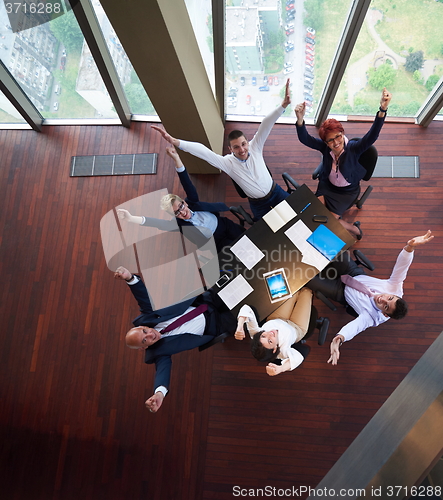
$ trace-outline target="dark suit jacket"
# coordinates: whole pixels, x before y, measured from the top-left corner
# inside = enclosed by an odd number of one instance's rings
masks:
[[[178,173],[182,186],[185,190],[186,196],[185,200],[192,211],[203,211],[213,213],[218,219],[220,216],[218,212],[229,211],[229,207],[223,203],[200,202],[197,191],[186,170]],[[208,240],[193,224],[177,217],[176,219],[179,229],[183,233],[182,227],[186,227],[185,236],[196,245],[199,247],[203,246]],[[145,217],[146,219],[143,225],[160,229],[166,231],[173,231],[178,229],[173,221],[166,221],[159,219],[149,217]]]
[[[217,305],[212,294],[208,292],[180,303],[153,311],[145,284],[141,280],[136,284],[129,286],[140,307],[141,313],[133,322],[134,326],[147,326],[153,328],[159,323],[176,317],[184,313],[189,306],[196,306],[204,303],[208,304],[208,312],[205,316],[207,323],[204,335],[184,334],[168,337],[159,340],[145,350],[145,363],[150,364],[156,363],[156,374],[154,384],[154,390],[160,385],[169,388],[171,368],[172,364],[171,355],[195,348],[212,340],[214,336],[225,331],[235,330],[235,320],[229,312],[221,313],[217,310]]]
[[[345,147],[344,151],[340,157],[340,171],[345,179],[352,185],[358,185],[367,173],[366,169],[361,165],[358,160],[362,153],[368,149],[377,139],[385,120],[385,117],[380,118],[377,113],[374,121],[369,131],[360,139],[351,139]],[[300,127],[296,123],[296,128],[299,140],[305,145],[322,153],[323,157],[322,166],[319,175],[319,180],[327,180],[329,176],[332,166],[332,158],[330,154],[331,149],[320,139],[312,136],[308,133],[304,122]]]

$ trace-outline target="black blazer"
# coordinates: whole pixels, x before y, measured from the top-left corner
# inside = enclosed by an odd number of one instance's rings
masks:
[[[169,388],[170,378],[170,373],[172,364],[171,355],[197,347],[211,341],[218,332],[217,319],[214,313],[213,321],[209,321],[204,335],[184,334],[164,338],[159,340],[145,350],[145,363],[150,364],[155,363],[156,369],[156,373],[154,383],[154,390],[160,385]],[[189,306],[203,303],[207,303],[212,314],[214,308],[208,292],[202,295],[187,300],[183,302],[154,311],[152,308],[146,287],[142,280],[137,283],[129,286],[133,294],[139,305],[141,313],[133,322],[134,326],[147,326],[153,328],[159,323],[176,317],[184,313]]]

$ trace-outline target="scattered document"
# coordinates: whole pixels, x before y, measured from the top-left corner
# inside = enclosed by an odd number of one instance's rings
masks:
[[[253,290],[253,289],[242,275],[238,275],[234,280],[223,288],[218,294],[219,296],[230,310],[231,310],[249,295]]]
[[[284,233],[299,250],[302,254],[304,249],[305,248],[311,245],[306,240],[311,236],[312,232],[306,225],[302,220],[299,220]]]
[[[303,221],[299,220],[290,228],[284,233],[298,249],[302,255],[302,262],[306,264],[314,267],[319,271],[323,270],[329,263],[329,260],[326,258],[306,240],[312,236],[312,232]]]
[[[235,256],[239,259],[242,264],[246,266],[248,270],[251,270],[261,259],[265,257],[264,253],[245,235],[238,242],[233,245],[230,249]]]
[[[289,204],[284,200],[262,217],[263,219],[273,231],[275,233],[282,227],[291,220],[297,216],[297,214]]]

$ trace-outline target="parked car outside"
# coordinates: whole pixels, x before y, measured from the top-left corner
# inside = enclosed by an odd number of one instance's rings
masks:
[[[311,28],[312,27],[307,27],[306,30],[307,32],[312,34],[315,35],[316,33],[315,29]]]
[[[57,101],[53,103],[53,107],[54,111],[58,111],[59,107],[59,105],[58,101]]]
[[[279,83],[278,78],[277,76],[274,76],[274,84],[276,87]]]
[[[311,39],[313,38],[307,37],[305,39],[306,43],[313,45],[315,45],[315,40]]]
[[[254,87],[257,83],[257,80],[255,76],[253,76],[252,79],[252,84]]]
[[[246,103],[248,106],[251,102],[251,97],[252,96],[248,95],[246,97]]]
[[[267,86],[263,86],[259,87],[259,91],[269,91],[269,86],[265,85]]]
[[[288,29],[290,30],[286,30],[286,36],[289,36],[294,33],[294,29]]]
[[[293,72],[294,70],[292,66],[290,67],[289,67],[285,69],[284,68],[284,72],[283,70],[284,75],[287,75]]]
[[[285,50],[286,52],[290,52],[290,51],[294,50],[294,45],[292,44],[287,46],[286,46]]]
[[[245,77],[242,76],[240,79],[240,82],[241,86],[244,86],[246,82]]]
[[[268,78],[268,85],[271,86],[273,85],[273,78],[274,77],[270,76]]]

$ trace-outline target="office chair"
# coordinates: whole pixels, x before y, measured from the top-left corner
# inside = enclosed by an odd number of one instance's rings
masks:
[[[374,265],[360,250],[356,249],[353,252],[356,264],[365,267],[371,271],[375,269]],[[329,299],[320,291],[315,292],[315,296],[324,303],[327,307],[333,311],[337,311],[337,308],[333,302]],[[347,313],[355,317],[359,316],[358,315],[351,306],[347,305],[345,307]]]
[[[231,213],[233,213],[239,221],[241,226],[245,228],[245,223],[247,223],[252,226],[254,223],[254,221],[251,215],[250,215],[241,205],[237,207],[235,206],[231,206],[230,209]]]
[[[223,343],[225,339],[232,335],[228,332],[224,332],[217,336],[216,336],[209,342],[198,347],[200,352],[218,343]]]
[[[299,185],[287,172],[282,173],[282,177],[285,183],[287,188],[287,192],[290,194],[300,187],[300,183]]]
[[[364,181],[369,181],[373,174],[377,161],[378,157],[378,153],[376,147],[372,144],[359,158],[359,162],[366,170],[366,174],[363,178]],[[359,210],[361,209],[366,200],[369,196],[373,189],[373,186],[368,186],[365,191],[361,197],[357,196],[357,197],[349,207],[350,208],[355,204]],[[320,163],[311,176],[314,180],[318,178],[322,163]],[[361,138],[354,138],[350,140],[357,140]]]

